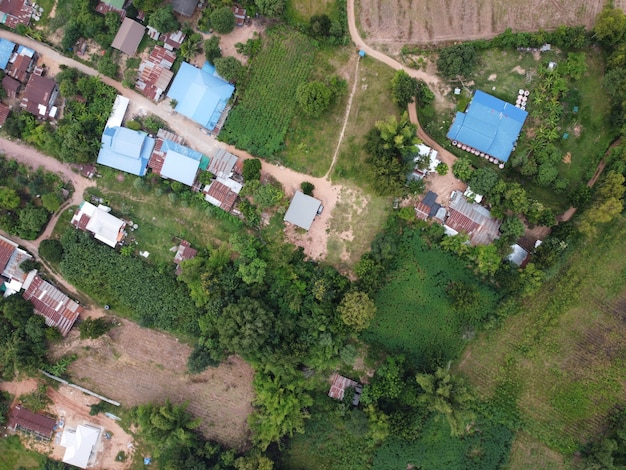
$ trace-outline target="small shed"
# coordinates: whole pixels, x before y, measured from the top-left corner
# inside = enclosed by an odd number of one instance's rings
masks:
[[[308,231],[322,204],[320,200],[304,194],[300,191],[297,191],[284,217],[284,221],[295,225]]]
[[[355,389],[355,393],[352,404],[356,406],[360,400],[360,395],[362,391],[362,387],[359,383],[355,381],[340,375],[338,373],[334,373],[331,377],[331,387],[328,393],[328,396],[337,400],[343,400],[345,393],[346,389],[353,388]]]
[[[54,419],[33,412],[19,405],[17,405],[9,416],[9,421],[8,428],[14,431],[20,430],[31,433],[40,438],[50,440],[54,431],[56,423]]]

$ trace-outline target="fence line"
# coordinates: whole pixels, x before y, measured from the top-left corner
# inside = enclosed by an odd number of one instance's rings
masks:
[[[82,392],[95,397],[103,401],[107,402],[116,406],[121,406],[120,402],[115,401],[98,394],[89,390],[79,386],[71,383],[61,378],[55,376],[45,371],[40,370],[41,373],[50,378],[68,386],[76,389]]]

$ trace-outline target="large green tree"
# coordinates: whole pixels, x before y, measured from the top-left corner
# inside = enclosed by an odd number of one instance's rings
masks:
[[[215,59],[222,57],[221,49],[219,45],[220,41],[220,37],[216,35],[212,35],[208,40],[206,40],[204,44],[205,56],[207,60],[210,64],[214,64]]]
[[[16,209],[20,204],[20,198],[16,191],[7,187],[0,187],[0,209],[6,210],[10,211]]]
[[[272,314],[257,300],[247,297],[235,304],[231,304],[224,308],[217,321],[217,328],[219,332],[220,344],[227,350],[246,356],[263,355],[264,348],[271,337],[275,320]]]
[[[330,88],[320,81],[312,81],[307,83],[303,83],[298,86],[296,93],[296,100],[304,113],[310,117],[317,118],[321,116],[324,111],[329,107],[332,97],[332,92]]]
[[[230,82],[236,83],[240,83],[246,78],[247,68],[239,60],[231,56],[227,56],[214,59],[214,64],[216,71],[221,77]]]
[[[220,34],[227,34],[233,31],[235,24],[235,18],[231,8],[227,6],[223,6],[214,10],[211,14],[210,19],[212,25],[216,32]]]
[[[353,291],[347,293],[342,300],[337,310],[341,316],[344,323],[356,331],[361,331],[367,328],[374,317],[376,313],[376,306],[372,299],[364,292]]]
[[[174,13],[172,4],[164,6],[162,6],[155,10],[148,18],[148,25],[154,28],[161,33],[165,33],[177,30],[179,28],[179,24]]]
[[[611,5],[607,5],[596,18],[596,22],[594,28],[594,36],[603,45],[610,47],[617,45],[622,39],[626,31],[626,16],[622,10]]]
[[[403,70],[398,70],[395,74],[392,80],[391,85],[392,100],[402,109],[406,108],[408,104],[413,102],[418,92],[418,81],[414,78],[410,76]]]
[[[473,397],[466,385],[457,377],[453,377],[448,367],[444,368],[438,368],[434,374],[417,374],[416,379],[423,392],[419,400],[426,404],[430,410],[435,412],[444,417],[450,426],[451,434],[455,436],[460,436],[466,433],[466,426],[468,426],[473,418],[473,414],[469,409],[469,403],[473,401]]]

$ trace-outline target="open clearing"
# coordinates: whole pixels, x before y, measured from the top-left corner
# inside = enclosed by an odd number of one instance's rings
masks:
[[[597,436],[605,429],[607,417],[615,406],[623,402],[625,387],[623,368],[626,357],[626,246],[623,242],[626,231],[626,221],[621,219],[606,227],[596,240],[581,248],[571,257],[570,264],[557,279],[546,283],[541,290],[524,304],[520,313],[507,319],[502,328],[484,334],[468,348],[460,366],[484,398],[495,401],[508,416],[520,418],[523,430],[535,439],[560,452],[571,454],[578,448],[578,442],[585,442]]]
[[[540,0],[509,0],[505,2],[501,0],[447,0],[443,2],[436,0],[392,0],[384,2],[372,0],[359,0],[357,7],[357,21],[366,40],[373,45],[387,45],[391,51],[399,51],[404,44],[416,44],[450,42],[493,37],[510,27],[516,31],[536,31],[540,29],[552,29],[562,25],[585,25],[588,29],[593,26],[595,17],[605,4],[605,0],[554,0],[547,2]],[[616,0],[613,5],[618,8],[626,8],[626,0]]]
[[[186,371],[186,360],[192,349],[170,335],[141,327],[130,321],[117,319],[122,324],[97,340],[79,341],[76,331],[68,342],[55,346],[54,351],[55,356],[75,353],[80,356],[68,369],[72,382],[120,402],[126,408],[149,402],[164,402],[167,397],[174,403],[189,401],[189,410],[197,417],[202,419],[200,430],[207,438],[216,440],[231,447],[242,449],[247,446],[249,434],[247,418],[252,411],[253,390],[252,386],[253,370],[239,357],[231,356],[218,367],[209,369],[198,375],[189,375]]]

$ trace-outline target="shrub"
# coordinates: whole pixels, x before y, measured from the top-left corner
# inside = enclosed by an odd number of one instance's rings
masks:
[[[442,162],[438,164],[436,168],[436,172],[441,176],[445,176],[448,172],[448,166],[446,163]]]
[[[307,181],[303,181],[301,184],[301,189],[303,193],[307,195],[312,196],[315,188],[313,184]]]
[[[61,261],[63,257],[63,247],[59,240],[52,239],[47,239],[41,241],[39,249],[39,254],[44,258],[49,261],[53,263],[57,263]]]
[[[98,318],[94,319],[90,318],[86,318],[79,326],[80,334],[80,339],[87,339],[89,338],[94,339],[99,337],[106,333],[114,326],[112,322],[104,318]]]
[[[213,11],[210,16],[210,20],[213,27],[217,33],[224,34],[230,33],[234,29],[235,25],[235,18],[233,13],[230,7],[224,6]]]
[[[243,175],[244,181],[260,180],[262,163],[260,159],[249,159],[244,161],[243,166]]]

